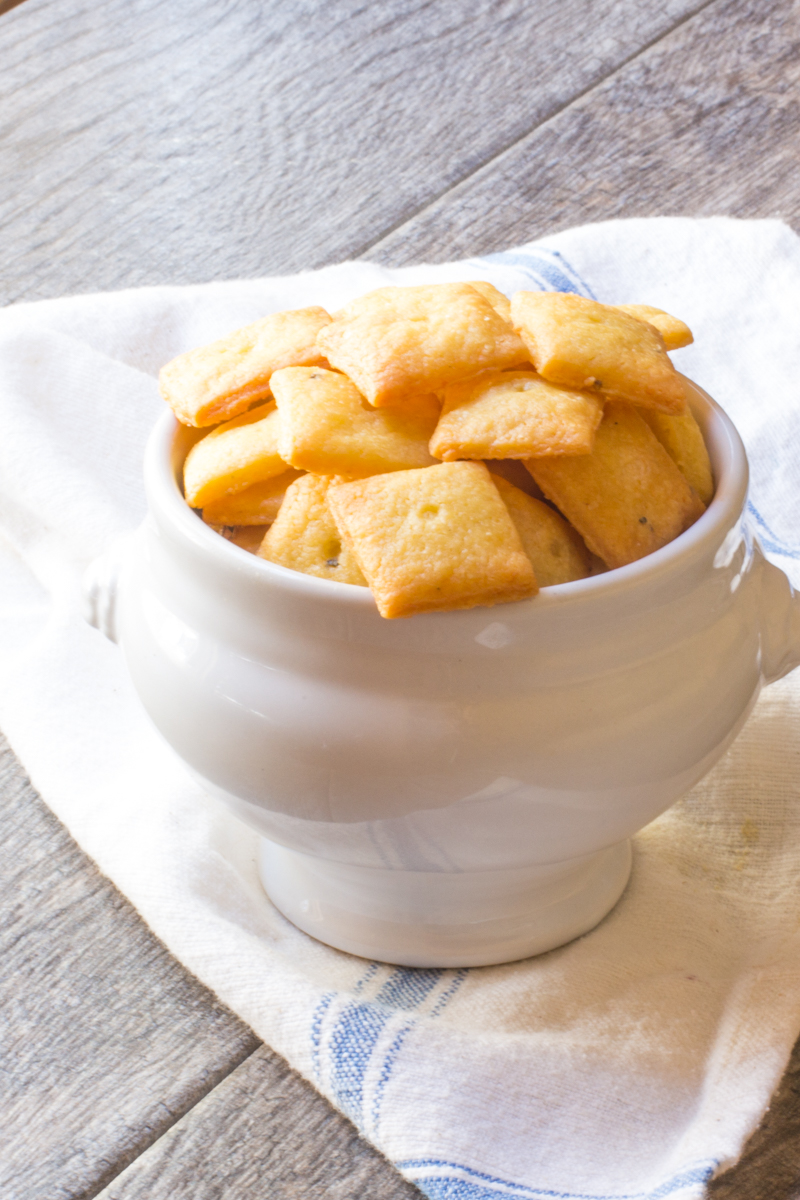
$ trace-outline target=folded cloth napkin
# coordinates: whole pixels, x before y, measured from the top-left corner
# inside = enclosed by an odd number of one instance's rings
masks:
[[[659,219],[614,222],[571,230],[505,253],[448,265],[390,271],[361,261],[287,278],[129,291],[14,306],[0,315],[0,724],[47,803],[177,957],[344,1112],[427,1196],[443,1200],[696,1197],[711,1176],[734,1163],[770,1101],[800,1028],[800,683],[792,675],[765,691],[741,736],[706,780],[636,838],[633,877],[619,905],[593,932],[554,952],[516,964],[465,971],[396,969],[336,952],[297,931],[266,901],[255,871],[256,836],[204,796],[150,727],[131,691],[119,649],[80,620],[79,581],[87,562],[142,519],[141,458],[147,434],[162,410],[154,375],[173,355],[278,309],[318,304],[331,308],[379,284],[487,278],[506,291],[539,288],[580,292],[607,302],[646,302],[678,314],[695,330],[696,344],[675,354],[676,364],[724,404],[743,434],[752,462],[752,520],[770,557],[800,581],[800,342],[800,240],[777,221]]]

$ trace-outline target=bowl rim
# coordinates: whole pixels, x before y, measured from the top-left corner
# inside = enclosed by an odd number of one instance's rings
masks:
[[[541,589],[533,598],[494,608],[534,605],[538,608],[609,595],[650,582],[716,550],[741,517],[747,497],[749,473],[746,453],[740,436],[729,416],[707,392],[685,376],[681,376],[687,386],[689,404],[703,432],[709,451],[716,484],[715,493],[705,512],[690,528],[662,548],[634,562],[594,576]],[[261,584],[297,595],[360,610],[376,610],[375,600],[368,588],[322,579],[266,561],[219,536],[187,505],[177,478],[187,451],[181,452],[181,439],[188,441],[193,430],[183,426],[168,409],[157,421],[146,446],[144,462],[145,487],[150,511],[160,522],[166,521],[171,531],[222,568]],[[445,611],[424,615],[445,617],[454,615]],[[479,613],[487,606],[476,606]]]

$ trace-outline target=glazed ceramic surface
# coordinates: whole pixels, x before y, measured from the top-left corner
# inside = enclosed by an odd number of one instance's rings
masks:
[[[702,777],[736,736],[764,682],[778,678],[800,662],[800,611],[785,575],[766,562],[743,519],[748,480],[745,453],[731,421],[703,392],[691,385],[691,403],[707,437],[717,482],[717,495],[702,518],[676,541],[643,560],[601,576],[546,589],[533,599],[511,604],[390,621],[380,618],[369,590],[308,577],[261,560],[217,536],[186,506],[178,484],[183,459],[196,436],[166,414],[152,436],[145,467],[150,514],[121,563],[115,603],[115,562],[96,564],[87,586],[95,621],[120,640],[136,688],[153,722],[199,780],[263,835],[262,873],[267,891],[288,917],[320,939],[355,953],[410,965],[470,965],[508,960],[551,948],[591,928],[614,904],[625,886],[631,861],[627,840]]]

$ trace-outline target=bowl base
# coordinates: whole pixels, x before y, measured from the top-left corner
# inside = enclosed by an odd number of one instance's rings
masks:
[[[341,863],[302,854],[262,838],[258,865],[263,886],[279,911],[306,933],[331,946],[368,959],[412,967],[467,967],[501,964],[552,950],[591,930],[615,906],[627,883],[631,868],[631,848],[628,840],[587,857],[544,866],[453,873],[392,870]]]

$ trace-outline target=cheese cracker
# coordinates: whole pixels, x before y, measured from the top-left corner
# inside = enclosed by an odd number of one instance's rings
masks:
[[[512,299],[512,318],[528,349],[535,368],[545,379],[568,387],[596,391],[606,397],[672,413],[683,413],[686,406],[684,386],[667,354],[661,335],[653,326],[623,311],[577,295],[552,292],[517,292]]]
[[[635,561],[661,548],[690,526],[705,511],[702,503],[638,412],[630,404],[608,403],[591,455],[532,459],[526,465],[546,496],[555,504],[583,538],[588,548],[613,569]]]
[[[276,372],[271,381],[280,414],[280,435],[278,444],[282,457],[294,466],[322,475],[345,475],[353,478],[430,465],[435,461],[428,449],[428,443],[437,423],[440,405],[434,396],[414,398],[401,408],[372,408],[347,376],[318,367],[292,367]]]
[[[691,330],[683,321],[660,309],[647,305],[635,304],[613,305],[618,310],[650,324],[659,331],[664,341],[665,347],[669,351],[681,348],[693,343],[694,339]]]
[[[445,387],[442,413],[430,443],[431,453],[441,460],[508,458],[524,459],[552,455],[589,453],[603,412],[602,401],[595,395],[550,384],[532,371],[487,372],[473,379]]]
[[[263,526],[271,524],[277,518],[287,487],[304,473],[291,468],[268,480],[255,483],[240,491],[213,501],[203,508],[203,519],[207,524],[234,526],[242,525]]]
[[[317,333],[332,319],[324,309],[317,306],[272,314],[217,341],[186,352],[165,365],[158,376],[161,393],[180,421],[191,426],[212,425],[233,417],[247,409],[251,404],[270,396],[269,380],[275,370],[292,365],[309,365],[325,361],[316,346]]]
[[[317,345],[332,365],[348,375],[371,404],[378,407],[402,404],[410,396],[438,391],[447,384],[491,368],[503,369],[528,360],[528,354],[520,339],[489,301],[468,284],[453,283],[412,287],[387,287],[357,299],[336,315],[332,323],[320,331]]]
[[[193,507],[202,507],[225,496],[285,472],[288,465],[278,452],[279,413],[271,401],[225,423],[208,433],[191,448],[184,465],[184,492],[187,502]]]
[[[329,489],[329,504],[344,541],[351,547],[375,597],[381,616],[392,618],[443,609],[458,609],[523,599],[537,593],[535,574],[509,513],[483,463],[456,462],[336,484]]]
[[[700,428],[688,407],[685,414],[673,416],[652,410],[641,410],[641,414],[655,435],[704,504],[708,504],[714,495],[714,482],[709,455]]]
[[[592,572],[591,556],[579,535],[566,521],[547,504],[532,497],[492,471],[492,478],[519,534],[523,546],[531,561],[540,588],[566,583],[589,576]]]
[[[293,570],[333,581],[365,586],[366,582],[350,549],[342,540],[327,503],[327,496],[333,478],[306,474],[290,485],[276,520],[266,534],[258,552],[260,557]]]

